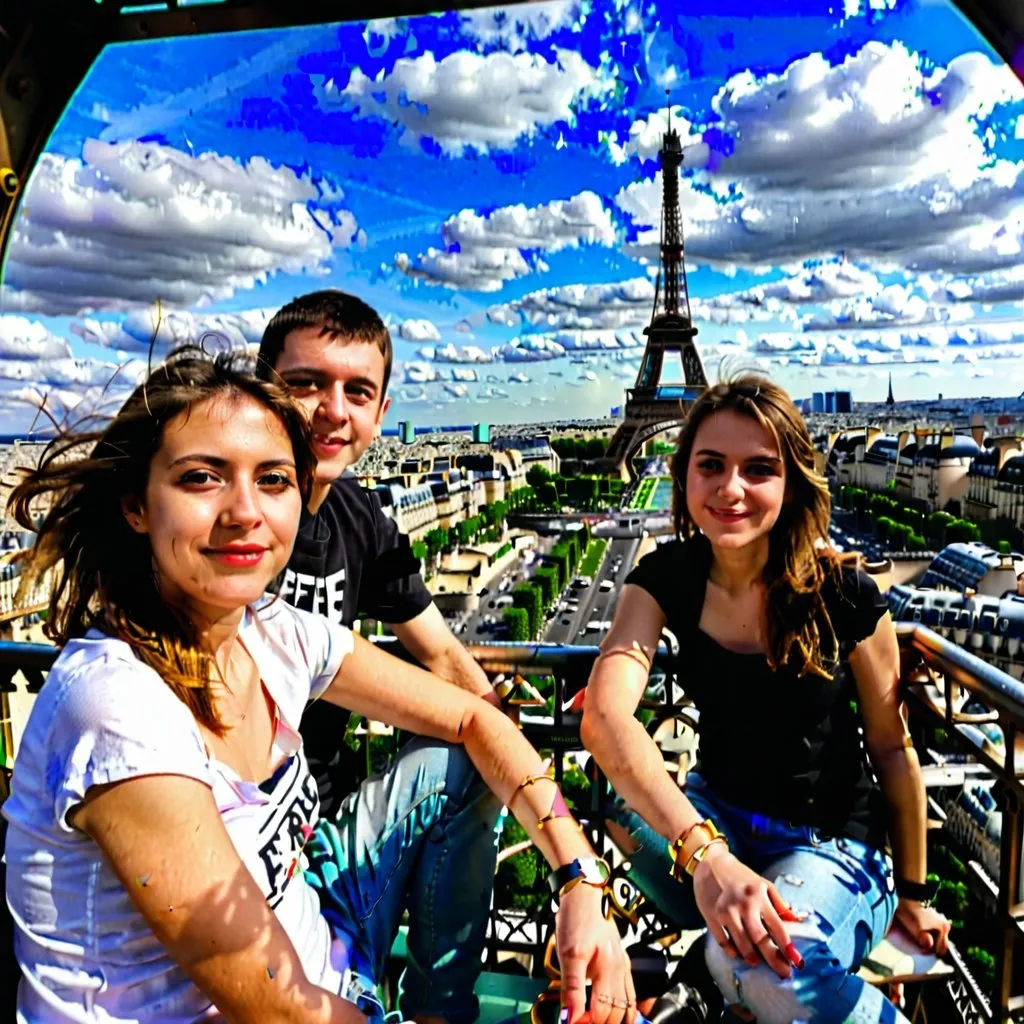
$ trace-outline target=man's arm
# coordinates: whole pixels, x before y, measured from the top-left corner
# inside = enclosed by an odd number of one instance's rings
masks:
[[[405,623],[391,623],[390,627],[408,653],[433,674],[500,707],[500,702],[486,674],[451,631],[437,607],[432,603],[418,615]]]

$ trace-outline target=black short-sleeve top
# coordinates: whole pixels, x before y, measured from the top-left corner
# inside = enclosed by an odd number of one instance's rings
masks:
[[[710,546],[700,535],[690,540],[666,542],[641,560],[625,582],[644,588],[657,601],[679,643],[678,682],[700,711],[700,772],[710,786],[725,802],[774,818],[816,827],[829,836],[847,835],[881,849],[885,841],[885,810],[866,758],[855,684],[846,659],[857,643],[871,635],[889,606],[870,576],[849,567],[828,575],[822,594],[838,643],[837,659],[828,665],[832,679],[810,674],[800,676],[793,667],[772,671],[764,655],[730,652],[698,628],[710,565]]]

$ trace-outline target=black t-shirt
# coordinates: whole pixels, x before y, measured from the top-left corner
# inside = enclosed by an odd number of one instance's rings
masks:
[[[885,845],[885,808],[868,766],[862,738],[856,687],[846,659],[856,644],[871,635],[889,606],[870,576],[848,567],[829,575],[821,593],[839,645],[838,660],[825,666],[834,674],[831,680],[812,674],[799,675],[794,667],[772,671],[764,655],[730,652],[698,628],[710,565],[710,545],[699,535],[688,542],[666,542],[641,560],[626,581],[647,590],[657,601],[679,643],[678,681],[700,711],[700,772],[724,801],[770,817],[815,826],[830,835],[847,835],[879,848]]]
[[[315,516],[303,511],[293,554],[277,584],[279,596],[297,607],[323,615],[335,622],[351,627],[360,612],[389,624],[410,621],[428,607],[432,600],[419,574],[419,562],[413,555],[408,538],[384,512],[376,493],[361,487],[355,476],[343,476],[335,482]],[[309,765],[318,785],[322,817],[333,819],[341,800],[354,789],[361,773],[359,757],[343,742],[350,712],[322,700],[308,706],[300,726]]]

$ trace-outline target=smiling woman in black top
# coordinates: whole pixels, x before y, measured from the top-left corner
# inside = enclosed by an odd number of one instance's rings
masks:
[[[709,388],[690,412],[672,462],[675,540],[647,555],[630,575],[586,691],[582,738],[621,797],[612,830],[627,849],[648,896],[679,924],[708,924],[707,964],[734,1016],[769,1024],[812,1018],[816,1021],[904,1021],[892,1004],[852,973],[895,918],[923,949],[944,952],[950,923],[926,904],[925,798],[918,761],[900,714],[898,645],[885,600],[872,580],[827,547],[830,502],[826,483],[815,470],[812,445],[800,413],[783,390],[761,377],[745,376]],[[651,657],[666,627],[679,638],[679,681],[700,711],[700,765],[681,790],[664,770],[661,754],[633,713],[646,686]],[[884,851],[887,829],[892,842],[895,871]]]

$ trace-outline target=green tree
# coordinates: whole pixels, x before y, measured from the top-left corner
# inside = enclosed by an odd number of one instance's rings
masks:
[[[954,519],[948,512],[936,511],[927,516],[925,527],[925,536],[935,542],[937,547],[943,547],[947,542],[947,529]]]
[[[514,642],[525,642],[530,639],[529,616],[524,607],[509,607],[504,610],[503,619],[508,631],[509,639]]]
[[[966,958],[976,979],[980,982],[984,991],[991,992],[995,985],[995,960],[991,953],[980,947],[972,946],[966,950]]]
[[[551,897],[546,885],[542,889],[537,885],[541,871],[541,854],[532,846],[503,860],[496,873],[494,886],[496,905],[511,907],[533,913],[548,905]],[[501,839],[502,848],[515,845],[528,839],[527,833],[515,819],[509,816],[506,820]]]
[[[552,568],[555,573],[557,587],[560,591],[568,581],[568,551],[564,545],[560,544],[550,550],[546,555],[542,556],[542,565]]]
[[[585,442],[585,453],[584,458],[592,460],[602,458],[605,454],[607,450],[607,442],[600,438],[591,438]]]
[[[551,476],[548,470],[539,465],[534,465],[527,471],[526,476],[527,483],[536,490],[539,491],[542,484],[550,480]]]
[[[946,526],[946,543],[965,542],[980,540],[980,531],[976,525],[968,520],[954,519]]]
[[[893,550],[907,550],[907,545],[912,531],[911,527],[901,522],[893,522],[889,532],[890,543]]]
[[[416,541],[412,543],[412,555],[422,563],[427,559],[430,553],[427,544],[422,541]]]
[[[593,477],[578,477],[567,480],[567,496],[570,504],[574,507],[580,509],[592,509],[596,502],[598,494],[598,481]]]
[[[528,616],[530,637],[536,636],[543,616],[542,596],[539,587],[529,582],[523,582],[515,587],[512,592],[513,600],[513,606],[524,609]]]
[[[428,551],[428,554],[431,561],[436,561],[436,559],[442,549],[443,537],[441,530],[437,527],[427,532],[423,539]]]
[[[540,586],[543,605],[545,609],[552,605],[559,591],[556,569],[543,566],[535,571],[532,578]]]
[[[540,504],[545,508],[554,509],[559,506],[559,498],[558,491],[554,482],[547,480],[540,485],[537,492]]]
[[[1000,539],[998,542],[998,547],[997,549],[1000,554],[1010,554],[1013,552],[1009,541],[1005,539]]]

